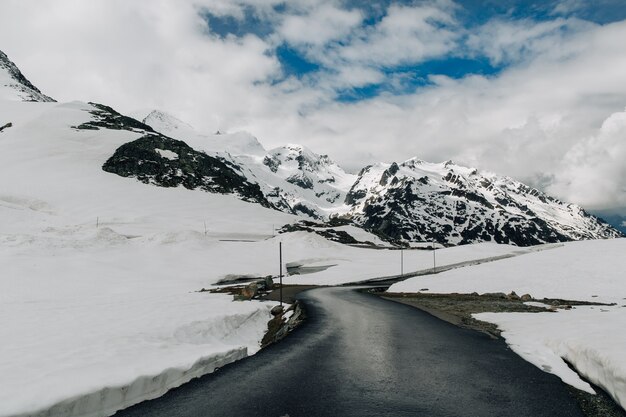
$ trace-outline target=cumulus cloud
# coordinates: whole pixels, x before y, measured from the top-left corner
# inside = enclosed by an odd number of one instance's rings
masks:
[[[405,6],[391,5],[380,22],[371,27],[366,27],[346,44],[341,45],[326,52],[330,58],[353,64],[364,63],[377,66],[393,66],[401,64],[418,62],[430,57],[443,55],[454,47],[458,34],[449,29],[446,25],[454,25],[455,21],[450,11],[433,5],[413,6]]]
[[[268,147],[299,141],[321,153],[327,153],[353,170],[377,160],[403,160],[415,156],[431,161],[453,160],[529,181],[563,199],[599,208],[624,207],[625,184],[623,119],[626,92],[626,21],[600,26],[567,16],[541,22],[528,19],[495,19],[473,28],[464,27],[457,19],[458,6],[447,0],[388,6],[375,23],[364,25],[365,16],[358,8],[344,9],[339,1],[297,0],[289,3],[260,0],[90,0],[3,0],[0,4],[0,46],[45,93],[64,101],[78,99],[104,102],[125,112],[154,108],[163,109],[205,131],[245,129],[255,134]],[[386,74],[385,69],[445,56],[484,57],[506,68],[493,76],[470,75],[459,80],[432,73],[426,86],[350,103],[336,101],[336,89],[386,82],[403,86],[402,73]],[[248,12],[268,21],[274,30],[267,36],[217,36],[202,16],[202,11],[245,21]],[[280,44],[289,44],[322,68],[303,77],[286,77],[275,52]],[[568,2],[570,12],[577,2]]]
[[[324,45],[330,41],[342,38],[348,35],[352,29],[361,23],[363,16],[359,10],[355,10],[347,11],[330,4],[322,4],[305,14],[287,16],[282,22],[278,31],[284,41],[294,44],[315,45]]]
[[[411,6],[391,5],[387,8],[379,21],[374,24],[363,25],[364,13],[357,9],[343,10],[331,2],[310,4],[305,3],[295,8],[298,13],[284,16],[277,32],[270,40],[275,43],[285,42],[297,49],[311,61],[319,64],[325,70],[313,78],[318,87],[331,89],[352,88],[380,82],[385,75],[383,69],[418,63],[430,58],[442,56],[450,52],[457,46],[457,42],[462,35],[454,30],[459,28],[453,13],[457,8],[452,2],[441,0]]]
[[[563,196],[570,201],[576,201],[590,208],[602,208],[613,205],[626,206],[626,163],[626,111],[613,113],[603,123],[597,134],[588,138],[582,139],[573,145],[564,156],[556,171],[555,181],[548,187],[550,191]]]
[[[468,35],[467,45],[476,55],[488,57],[492,63],[498,65],[504,63],[518,62],[546,53],[558,54],[563,56],[572,52],[568,50],[560,50],[554,46],[562,43],[569,36],[575,36],[584,31],[592,29],[596,25],[574,18],[565,19],[559,18],[549,21],[537,22],[527,19],[515,21],[496,19],[482,26],[475,32]]]

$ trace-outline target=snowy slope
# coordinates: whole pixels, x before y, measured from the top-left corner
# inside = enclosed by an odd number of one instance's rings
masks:
[[[187,143],[195,149],[220,158],[227,162],[250,181],[259,184],[265,196],[277,209],[288,213],[297,214],[323,219],[328,217],[343,205],[346,193],[356,177],[347,173],[326,155],[318,155],[302,145],[292,144],[266,151],[254,136],[246,132],[224,133],[220,132],[210,135],[198,133],[189,125],[162,111],[152,111],[142,120],[157,131]]]
[[[436,241],[443,244],[463,244],[482,241],[494,241],[498,243],[509,243],[524,246],[542,243],[586,239],[608,238],[620,236],[619,232],[587,213],[579,206],[564,203],[510,178],[457,165],[450,161],[438,164],[429,163],[413,158],[401,164],[378,164],[364,168],[345,199],[350,208],[341,216],[351,219],[365,228],[382,233],[392,238],[413,241]]]
[[[573,364],[578,371],[588,379],[603,388],[626,409],[626,331],[626,278],[624,274],[626,270],[626,239],[604,240],[565,243],[562,247],[463,269],[454,270],[435,275],[408,279],[390,287],[389,292],[417,292],[425,288],[431,293],[472,293],[515,292],[519,294],[530,294],[537,299],[552,298],[609,303],[616,303],[611,306],[579,306],[569,310],[560,310],[556,313],[477,313],[476,318],[497,324],[503,331],[502,335],[518,354],[545,371],[554,373],[570,384],[584,390],[592,391],[588,384],[581,380],[567,365],[562,358]]]
[[[53,99],[45,95],[26,78],[15,64],[0,50],[0,100],[16,100],[25,101],[48,102],[54,101]]]
[[[252,155],[261,156],[265,154],[265,150],[255,137],[246,132],[238,132],[229,134],[225,134],[218,132],[214,134],[200,134],[190,125],[163,111],[153,110],[142,121],[146,124],[152,127],[157,131],[173,138],[183,140],[196,149],[210,153],[216,154],[221,153],[235,155]]]
[[[228,296],[194,293],[230,273],[265,275],[274,271],[274,263],[258,261],[268,253],[256,250],[241,258],[244,243],[220,244],[220,239],[260,240],[271,236],[273,224],[289,223],[293,217],[229,195],[213,194],[198,190],[150,186],[102,171],[102,165],[119,146],[143,135],[139,132],[106,129],[82,130],[70,128],[92,120],[92,106],[84,103],[29,103],[0,101],[0,113],[14,119],[14,126],[0,135],[0,304],[0,339],[9,342],[0,344],[0,416],[34,412],[64,400],[91,394],[95,398],[83,405],[99,408],[99,415],[106,415],[125,405],[163,393],[167,389],[233,359],[255,352],[267,322],[271,304],[232,302]],[[74,411],[81,416],[88,411],[79,407]],[[118,396],[124,386],[130,394]]]

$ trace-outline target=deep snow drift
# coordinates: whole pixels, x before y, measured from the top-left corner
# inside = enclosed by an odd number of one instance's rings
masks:
[[[429,276],[414,278],[392,285],[390,292],[417,292],[427,287],[430,293],[513,292],[520,294],[528,293],[538,299],[545,297],[606,303],[614,306],[582,306],[556,312],[536,313],[483,313],[475,315],[476,318],[497,324],[503,331],[502,335],[516,352],[529,361],[548,372],[556,374],[566,382],[580,389],[592,391],[588,384],[581,380],[566,364],[563,359],[573,364],[577,370],[588,379],[604,389],[626,409],[626,333],[626,275],[626,238],[613,240],[572,242],[548,251],[537,252],[518,257]]]

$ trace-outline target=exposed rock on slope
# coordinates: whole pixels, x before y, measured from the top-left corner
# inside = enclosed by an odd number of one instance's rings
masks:
[[[258,203],[266,207],[271,206],[261,191],[258,185],[249,182],[225,162],[194,150],[183,142],[157,134],[150,134],[121,146],[103,166],[103,170],[125,177],[133,177],[145,183],[149,183],[165,187],[176,187],[181,185],[189,189],[194,189],[198,188],[209,192],[227,194],[235,194],[244,200]]]
[[[156,133],[152,127],[127,116],[122,115],[110,107],[101,104],[90,102],[89,104],[94,108],[89,112],[92,116],[91,120],[78,126],[74,126],[75,129],[84,130],[97,130],[101,128],[113,130],[126,130],[136,132],[148,133],[146,132]]]
[[[207,155],[192,148],[184,142],[173,139],[157,132],[151,127],[132,118],[122,115],[111,108],[97,103],[91,103],[91,120],[73,128],[81,130],[96,130],[100,129],[125,130],[142,134],[140,138],[120,146],[110,158],[103,164],[103,170],[125,177],[133,177],[145,183],[166,187],[182,186],[189,189],[201,189],[208,192],[238,195],[242,200],[258,203],[266,207],[272,207],[261,191],[259,185],[248,181],[230,161]]]

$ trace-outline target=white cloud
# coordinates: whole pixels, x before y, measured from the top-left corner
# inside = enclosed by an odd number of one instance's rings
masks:
[[[497,19],[482,26],[474,33],[470,33],[466,44],[476,55],[488,57],[492,63],[497,65],[503,63],[518,62],[543,53],[557,54],[564,56],[573,51],[554,49],[555,44],[561,44],[569,36],[575,36],[586,30],[592,29],[594,25],[590,23],[573,18],[568,19],[558,18],[554,20],[539,22],[528,20],[509,21]]]
[[[574,144],[564,156],[561,164],[557,167],[555,182],[549,186],[549,190],[557,194],[565,196],[569,201],[576,201],[590,208],[602,208],[606,206],[626,206],[626,141],[626,111],[613,113],[605,120],[596,135],[581,140]]]
[[[373,26],[364,28],[346,43],[324,51],[320,59],[332,65],[338,62],[343,62],[353,65],[366,64],[376,66],[393,66],[403,64],[420,62],[430,57],[439,56],[451,51],[455,45],[458,35],[444,25],[453,25],[452,9],[442,8],[438,5],[406,6],[391,5],[380,22]]]
[[[444,160],[448,158],[518,178],[544,188],[557,181],[549,190],[564,200],[581,203],[591,208],[622,207],[626,177],[621,170],[623,159],[607,158],[603,160],[604,166],[595,168],[593,163],[582,164],[574,156],[581,152],[597,156],[593,146],[606,146],[608,139],[587,143],[587,138],[596,136],[599,128],[608,116],[623,108],[626,101],[626,46],[620,40],[626,38],[626,21],[602,27],[595,27],[565,38],[555,38],[554,48],[570,51],[567,55],[556,54],[550,49],[535,54],[532,59],[495,77],[472,76],[461,80],[454,80],[441,76],[432,78],[436,85],[402,97],[382,97],[354,104],[331,104],[307,116],[307,122],[314,126],[324,126],[319,131],[307,130],[307,139],[318,144],[324,152],[340,155],[354,168],[365,160],[401,160],[414,155],[430,160]],[[612,191],[592,193],[586,191],[590,186],[581,180],[595,169],[595,180],[605,177],[603,187]],[[564,181],[580,169],[581,179]]]
[[[554,14],[567,14],[581,10],[585,7],[585,0],[563,0],[556,4],[552,12]]]
[[[356,26],[360,24],[363,18],[362,13],[355,9],[351,11],[344,10],[330,4],[323,4],[316,7],[308,13],[303,15],[292,15],[285,18],[278,30],[283,40],[293,44],[310,44],[318,46],[326,44],[330,41],[342,38],[348,35]]]

